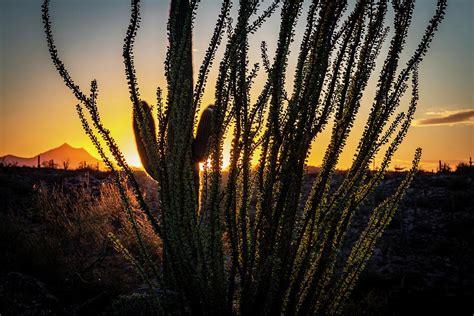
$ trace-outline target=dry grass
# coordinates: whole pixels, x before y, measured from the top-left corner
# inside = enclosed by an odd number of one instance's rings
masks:
[[[117,189],[112,183],[103,182],[95,192],[87,188],[79,188],[70,193],[59,187],[49,188],[45,185],[36,185],[31,210],[10,209],[1,214],[2,220],[1,228],[3,256],[4,271],[17,271],[29,274],[45,282],[52,288],[56,288],[76,304],[106,292],[111,297],[129,292],[141,286],[142,282],[129,262],[114,250],[107,236],[110,231],[139,259],[138,246],[126,213],[121,204]],[[161,258],[161,242],[139,211],[135,211],[138,224],[141,229],[144,241],[153,260],[159,265]]]
[[[89,190],[81,188],[73,194],[67,194],[59,188],[48,189],[44,186],[38,187],[37,204],[42,213],[41,216],[49,226],[53,229],[52,233],[65,234],[68,238],[64,241],[74,243],[77,251],[86,253],[107,241],[107,234],[112,231],[128,248],[135,248],[135,239],[127,215],[122,206],[118,192],[114,185],[103,182],[100,186],[99,197],[95,196]],[[137,221],[143,234],[144,239],[155,257],[159,257],[160,249],[160,241],[139,210],[135,211]]]

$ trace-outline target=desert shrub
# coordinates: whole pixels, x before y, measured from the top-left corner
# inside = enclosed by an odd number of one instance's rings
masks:
[[[98,198],[90,190],[80,187],[74,192],[66,193],[59,187],[48,188],[43,185],[38,187],[36,201],[43,222],[50,226],[50,234],[64,234],[69,237],[64,242],[71,243],[60,248],[86,253],[107,241],[107,236],[111,232],[121,237],[123,243],[129,246],[135,242],[126,213],[123,212],[123,207],[120,201],[118,190],[112,183],[101,183]],[[149,223],[144,220],[139,210],[136,210],[137,222],[143,234],[145,242],[149,245],[153,244],[155,258],[159,255],[159,238],[152,231]]]
[[[49,188],[42,186],[38,187],[37,204],[40,213],[41,221],[46,227],[47,233],[45,242],[52,248],[57,249],[63,253],[63,266],[74,267],[76,274],[81,277],[90,272],[94,272],[94,265],[99,264],[113,254],[114,260],[120,258],[120,254],[113,252],[108,236],[111,232],[118,237],[126,247],[133,250],[137,249],[136,242],[126,214],[120,201],[118,190],[112,183],[101,183],[99,196],[95,197],[89,189],[79,188],[73,193],[66,194],[62,189],[57,187]],[[137,223],[141,230],[145,246],[150,249],[150,253],[157,262],[161,262],[161,243],[159,239],[152,231],[149,223],[141,218],[140,211],[136,210]],[[104,276],[92,274],[94,280],[103,280]],[[119,263],[127,265],[132,263],[119,259]],[[102,266],[102,273],[109,273]],[[114,273],[112,268],[110,273]]]
[[[113,233],[136,255],[136,241],[131,230],[130,223],[118,197],[118,189],[112,184],[105,182],[101,184],[98,197],[87,188],[79,187],[74,192],[66,191],[58,186],[36,185],[32,208],[29,212],[9,211],[2,214],[1,234],[5,236],[2,240],[1,248],[4,254],[2,262],[6,271],[13,270],[31,274],[61,289],[60,294],[67,290],[76,293],[75,303],[81,302],[103,291],[110,295],[121,294],[139,287],[142,282],[137,274],[133,272],[133,265],[114,250],[108,234]],[[140,218],[140,213],[137,209],[137,221],[142,233],[144,243],[149,250],[150,254],[158,264],[161,260],[161,241],[152,231],[148,222]]]
[[[306,26],[297,54],[293,78],[289,76],[288,61],[295,36],[295,27],[303,11],[303,1],[274,1],[262,11],[258,0],[238,0],[236,16],[231,17],[231,0],[224,0],[208,49],[197,76],[193,76],[192,35],[194,19],[199,1],[171,0],[168,24],[168,50],[165,62],[166,94],[158,87],[155,110],[140,97],[133,57],[134,42],[140,20],[140,1],[132,0],[130,21],[123,47],[124,64],[133,112],[133,127],[138,150],[145,170],[155,180],[159,203],[152,210],[141,194],[142,190],[110,132],[102,123],[97,104],[98,86],[94,79],[87,96],[69,75],[54,43],[49,12],[49,0],[44,0],[43,17],[48,47],[54,65],[79,102],[76,108],[84,129],[114,177],[122,203],[129,216],[139,249],[142,263],[153,271],[148,276],[139,269],[149,286],[174,291],[178,294],[180,312],[184,314],[332,314],[340,312],[378,239],[391,219],[412,180],[421,156],[421,150],[417,148],[411,169],[395,191],[373,208],[367,223],[353,243],[341,269],[335,267],[347,231],[358,208],[381,182],[395,152],[405,136],[413,118],[418,100],[418,68],[444,15],[446,0],[438,0],[435,13],[417,47],[404,66],[400,66],[400,57],[405,45],[414,9],[414,0],[392,0],[393,29],[390,33],[385,23],[390,1],[357,0],[350,9],[346,0],[312,1],[306,11]],[[336,167],[361,105],[361,100],[385,41],[390,35],[390,43],[382,64],[368,118],[351,166],[335,189],[330,187]],[[272,58],[264,41],[261,46],[263,76],[259,76],[259,65],[250,66],[249,39],[275,10],[281,5],[280,25]],[[145,248],[141,231],[133,212],[133,203],[120,180],[124,174],[137,203],[163,244],[163,263],[158,267]],[[332,130],[321,168],[306,199],[302,199],[303,180],[309,151],[331,120]],[[225,47],[217,69],[214,104],[200,110],[209,71],[225,34]],[[226,137],[231,140],[230,164],[226,181],[222,181],[222,160],[223,142]],[[367,177],[370,164],[378,153],[385,155],[378,171],[371,178]],[[396,113],[407,90],[411,95],[407,111]],[[129,256],[119,239],[112,238],[117,249]],[[264,83],[259,91],[255,91],[253,84],[258,77]],[[287,80],[293,82],[292,91],[287,91]],[[199,162],[204,164],[204,174],[199,173]]]

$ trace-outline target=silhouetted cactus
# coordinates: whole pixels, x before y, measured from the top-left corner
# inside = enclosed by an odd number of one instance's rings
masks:
[[[214,114],[215,110],[213,105],[209,105],[202,113],[197,128],[196,136],[193,140],[192,147],[192,160],[195,162],[202,162],[207,159],[210,149],[210,140],[213,128]]]
[[[450,173],[451,171],[451,167],[446,163],[442,163],[442,162],[440,159],[439,162],[438,173]]]
[[[68,170],[70,165],[70,160],[68,159],[64,160],[66,161],[62,161],[62,165],[64,170]]]
[[[150,107],[145,101],[140,101],[138,108],[134,109],[133,118],[133,126],[138,152],[143,165],[148,174],[156,180],[158,180],[158,167],[156,164],[157,160],[153,153],[147,152],[147,148],[155,151],[158,147],[155,124]],[[212,127],[214,115],[214,105],[209,105],[203,112],[199,121],[196,135],[192,142],[192,161],[195,163],[203,162],[208,157],[210,146],[210,139],[212,132]],[[144,134],[142,137],[139,125],[143,123]]]
[[[412,168],[397,190],[373,210],[366,226],[351,246],[348,258],[340,251],[357,210],[379,185],[395,152],[405,136],[413,118],[418,100],[418,68],[444,15],[447,0],[438,0],[437,9],[415,51],[404,67],[399,66],[414,8],[414,0],[393,0],[394,21],[390,44],[382,65],[371,109],[351,166],[341,184],[332,191],[330,187],[338,161],[354,124],[365,88],[373,72],[383,44],[389,33],[385,25],[389,1],[357,0],[349,14],[343,14],[348,6],[345,0],[312,1],[306,14],[306,27],[299,49],[291,93],[285,90],[291,44],[294,40],[295,26],[303,11],[303,1],[275,0],[258,16],[258,0],[239,0],[236,21],[230,18],[231,0],[224,0],[209,47],[195,79],[192,70],[192,34],[194,18],[199,1],[172,0],[168,24],[169,47],[165,63],[168,99],[162,100],[161,88],[157,90],[157,116],[156,129],[151,109],[140,97],[133,62],[133,46],[140,19],[138,0],[131,0],[131,18],[125,39],[123,55],[133,112],[133,126],[140,156],[147,172],[156,180],[160,207],[152,212],[142,196],[140,187],[111,134],[102,124],[97,107],[97,82],[92,82],[89,96],[85,95],[69,75],[58,55],[52,36],[48,0],[44,0],[43,17],[49,50],[55,67],[80,103],[76,108],[86,133],[113,174],[139,243],[144,267],[154,272],[152,276],[142,275],[150,286],[158,286],[177,292],[182,314],[332,314],[339,313],[372,252],[376,242],[390,221],[415,173],[421,156],[421,149],[416,150]],[[268,57],[267,45],[262,43],[262,62],[265,72],[264,83],[255,102],[251,101],[250,94],[260,66],[249,67],[249,38],[281,4],[280,27],[273,60]],[[122,175],[126,178],[140,207],[163,242],[163,269],[159,269],[146,253],[132,210],[132,203],[123,192]],[[307,198],[303,200],[303,179],[309,150],[331,119],[333,123],[331,137],[320,171]],[[195,123],[210,69],[226,28],[228,36],[216,79],[214,105],[204,110],[194,138]],[[222,153],[224,137],[231,137],[230,164],[226,183],[222,183]],[[383,148],[384,156],[377,172],[368,178],[370,163]],[[410,85],[411,78],[411,99],[407,111],[394,115]],[[117,165],[106,154],[99,137],[106,143]],[[196,164],[206,160],[202,180]],[[335,269],[340,258],[344,263],[341,269]],[[250,165],[258,160],[255,169]]]
[[[155,122],[152,115],[151,109],[145,101],[139,101],[138,107],[134,107],[133,112],[133,126],[137,148],[143,166],[149,175],[156,179],[157,166],[153,164],[156,163],[156,158],[150,150],[151,149],[156,151],[157,147],[156,131]],[[144,133],[142,137],[140,130],[140,125]]]

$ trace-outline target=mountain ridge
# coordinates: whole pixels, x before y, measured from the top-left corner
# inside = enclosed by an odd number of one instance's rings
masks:
[[[103,168],[103,163],[98,159],[93,156],[82,147],[74,147],[64,142],[62,145],[42,152],[32,157],[24,157],[10,154],[0,157],[0,162],[6,165],[13,165],[22,166],[37,167],[38,163],[38,156],[40,159],[40,165],[45,166],[53,166],[61,168],[77,169],[86,166],[91,166],[95,168],[99,165],[99,169]]]

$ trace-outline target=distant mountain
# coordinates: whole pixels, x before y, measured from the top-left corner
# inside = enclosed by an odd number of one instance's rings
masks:
[[[98,163],[100,168],[103,168],[103,163],[91,155],[83,148],[75,148],[66,143],[56,148],[52,149],[30,158],[20,157],[12,155],[7,155],[0,158],[0,163],[7,165],[27,166],[34,167],[38,166],[38,155],[40,158],[40,164],[44,167],[50,166],[54,164],[56,168],[64,168],[65,164],[68,164],[68,169],[75,169],[86,166],[96,168]]]

